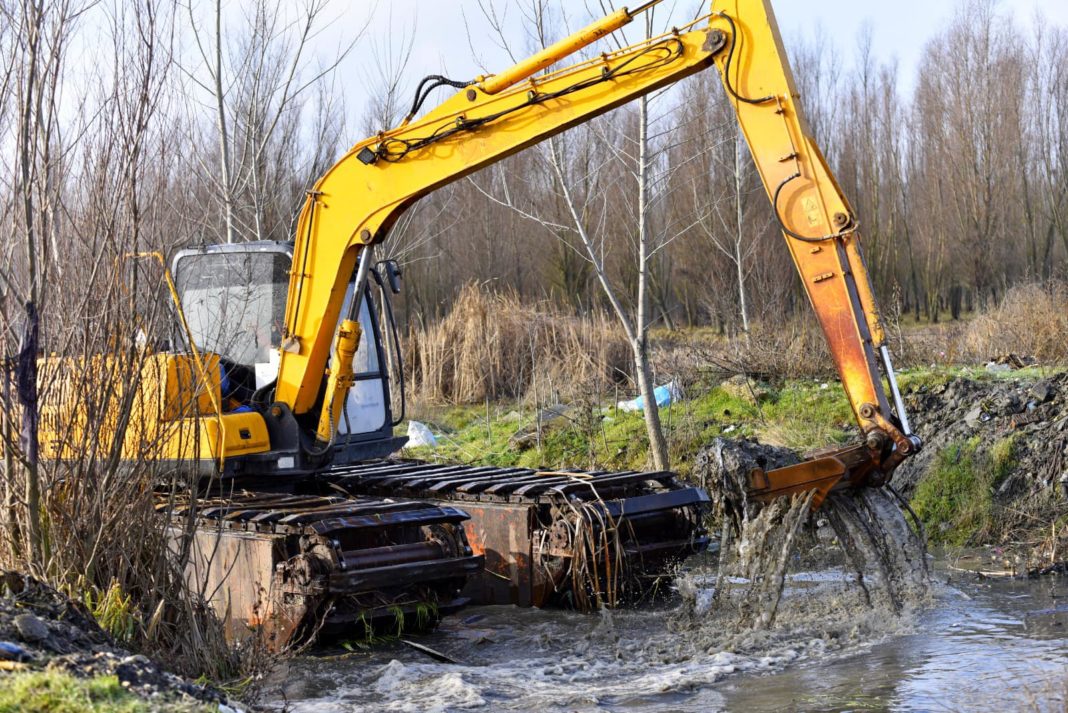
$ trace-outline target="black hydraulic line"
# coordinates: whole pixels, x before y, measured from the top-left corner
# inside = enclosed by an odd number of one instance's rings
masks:
[[[731,83],[730,72],[732,61],[737,47],[738,39],[738,34],[736,24],[730,16],[722,12],[717,14],[726,20],[730,27],[730,45],[724,69],[725,86],[732,97],[741,102],[754,105],[765,103],[776,98],[772,95],[759,98],[749,98],[741,96],[735,89]]]
[[[423,78],[417,86],[412,106],[408,114],[404,118],[403,123],[410,121],[418,112],[422,105],[434,89],[444,86],[447,86],[459,89],[465,88],[475,83],[474,81],[460,81],[452,80],[441,75],[429,75]]]

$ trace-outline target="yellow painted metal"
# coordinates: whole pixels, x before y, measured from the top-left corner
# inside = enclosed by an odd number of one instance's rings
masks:
[[[50,385],[42,404],[39,434],[43,458],[69,461],[82,457],[87,447],[96,448],[98,453],[111,453],[120,440],[118,451],[123,461],[202,461],[213,465],[220,462],[221,453],[236,456],[268,451],[270,446],[266,425],[260,413],[217,413],[215,405],[220,399],[218,356],[205,354],[201,364],[209,378],[203,380],[190,354],[137,354],[131,364],[114,355],[98,355],[87,359],[51,358],[42,360],[40,367],[42,381]]]
[[[321,413],[317,433],[320,442],[327,443],[332,442],[340,421],[338,415],[343,413],[348,393],[353,383],[353,362],[361,335],[361,328],[358,322],[346,318],[341,323],[338,329],[334,354],[332,360],[324,398],[326,403]]]
[[[501,73],[490,76],[481,83],[480,88],[487,94],[493,95],[508,88],[615,31],[621,28],[632,21],[633,17],[627,8],[622,8],[542,50]]]
[[[522,84],[492,95],[477,90],[471,100],[464,89],[417,121],[358,143],[318,180],[303,206],[295,236],[294,266],[288,294],[285,338],[288,348],[282,351],[275,399],[289,405],[297,415],[309,413],[317,403],[344,297],[361,246],[381,239],[406,208],[425,194],[544,139],[711,65],[713,53],[705,48],[707,16],[668,34],[539,77],[533,97]],[[583,88],[564,94],[556,94],[578,86]]]
[[[227,457],[270,451],[270,442],[265,421],[259,413],[224,413],[221,391],[221,374],[218,354],[202,354],[194,343],[173,279],[162,255],[158,252],[131,253],[123,257],[134,260],[146,259],[158,262],[191,350],[189,354],[139,352],[127,359],[116,354],[98,355],[87,359],[47,358],[40,361],[41,382],[49,385],[42,404],[39,437],[43,457],[65,460],[80,458],[89,444],[101,453],[111,453],[119,439],[121,460],[203,461],[223,468]]]
[[[127,259],[147,259],[156,261],[159,265],[181,325],[189,346],[192,357],[202,383],[211,384],[212,375],[207,368],[196,344],[186,318],[183,307],[169,268],[163,255],[158,252],[139,252],[125,254]],[[223,411],[221,400],[221,390],[207,389],[216,418],[218,422],[217,427],[222,436],[217,440],[221,448],[215,455],[221,469],[225,463],[227,442],[225,424],[222,419]],[[218,372],[217,363],[213,371]]]
[[[787,231],[783,235],[824,333],[855,415],[864,432],[879,429],[874,413],[891,413],[882,384],[875,349],[884,339],[869,279],[861,257],[856,220],[813,137],[802,108],[775,18],[768,0],[714,0],[711,26],[725,35],[727,44],[715,61],[770,199]]]

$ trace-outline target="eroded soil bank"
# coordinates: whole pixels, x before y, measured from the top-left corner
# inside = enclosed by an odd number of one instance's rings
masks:
[[[146,656],[134,655],[119,646],[105,633],[81,604],[29,576],[9,571],[0,571],[0,687],[14,688],[19,677],[41,674],[60,674],[57,678],[38,676],[41,695],[27,697],[25,710],[46,710],[57,685],[65,673],[78,679],[115,679],[118,683],[97,701],[85,699],[86,711],[91,704],[99,703],[102,710],[236,711],[238,707],[229,703],[224,695],[215,690],[186,680],[169,672]],[[123,696],[127,692],[137,698],[132,700]]]

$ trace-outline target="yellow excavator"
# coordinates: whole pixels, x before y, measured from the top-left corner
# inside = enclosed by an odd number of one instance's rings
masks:
[[[856,445],[817,454],[796,466],[750,473],[749,495],[760,500],[814,490],[814,508],[835,488],[883,486],[897,465],[922,446],[910,430],[860,247],[857,221],[808,129],[769,0],[714,0],[709,13],[665,34],[559,68],[557,63],[634,20],[657,0],[633,10],[621,9],[500,73],[460,83],[433,76],[420,83],[412,111],[399,126],[357,143],[309,189],[292,242],[231,244],[182,250],[174,257],[172,289],[181,348],[147,355],[131,394],[133,415],[125,428],[104,434],[124,459],[143,458],[200,469],[212,488],[159,506],[179,537],[183,522],[195,524],[188,578],[206,592],[236,638],[258,630],[276,648],[312,632],[344,631],[386,615],[429,622],[471,600],[537,606],[559,603],[583,609],[639,600],[663,581],[672,564],[709,544],[701,516],[709,497],[667,472],[567,472],[423,463],[395,457],[406,440],[393,434],[405,407],[394,415],[386,364],[397,344],[389,299],[400,289],[397,263],[375,260],[375,250],[405,210],[426,194],[630,100],[715,66],[754,158],[786,243],[828,343],[862,436]],[[99,428],[68,390],[55,389],[42,411],[41,449],[47,458],[66,459],[86,428]],[[444,84],[457,90],[451,98],[417,118],[428,93]],[[77,364],[50,364],[42,370],[53,375]]]

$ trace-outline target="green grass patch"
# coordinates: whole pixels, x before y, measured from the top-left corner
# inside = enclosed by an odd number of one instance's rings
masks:
[[[552,469],[565,467],[639,469],[649,466],[648,443],[643,413],[622,411],[610,405],[575,405],[565,417],[545,425],[531,447],[516,448],[511,442],[517,431],[536,429],[536,412],[532,407],[509,402],[489,405],[436,408],[413,414],[414,419],[428,422],[438,438],[438,449],[409,449],[408,455],[429,460]],[[686,475],[697,452],[717,437],[756,437],[765,442],[803,450],[848,441],[854,431],[851,410],[837,382],[793,381],[780,388],[756,384],[761,403],[754,404],[751,395],[742,390],[707,385],[693,387],[683,400],[661,410],[661,418],[669,445],[673,468]]]
[[[80,678],[59,671],[30,671],[0,675],[0,713],[140,713],[149,711],[198,713],[217,710],[217,706],[203,704],[161,700],[145,701],[123,688],[115,676],[106,676],[91,678]]]
[[[913,508],[926,525],[931,539],[936,542],[957,546],[990,540],[996,528],[994,513],[994,492],[1010,473],[1015,461],[1015,437],[1008,437],[997,442],[988,450],[982,450],[979,436],[950,445],[939,452],[932,467],[919,483],[912,501]]]
[[[1031,366],[1016,370],[1000,371],[991,371],[982,366],[969,366],[940,365],[904,370],[898,373],[898,381],[903,391],[914,390],[924,386],[931,388],[944,385],[956,379],[961,378],[982,382],[988,382],[1002,380],[1013,380],[1036,381],[1056,375],[1066,370],[1062,367]]]

